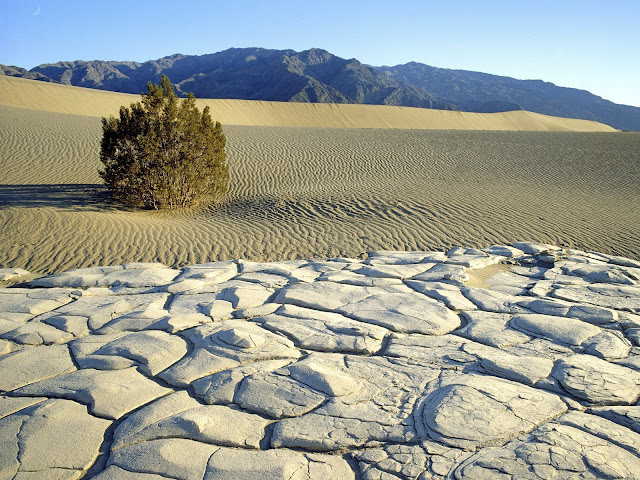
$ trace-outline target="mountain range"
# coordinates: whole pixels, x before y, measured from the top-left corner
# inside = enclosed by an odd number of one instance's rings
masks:
[[[523,109],[549,115],[598,121],[622,130],[640,130],[640,108],[616,104],[584,90],[562,87],[539,80],[523,80],[477,72],[438,68],[415,62],[393,66],[369,66],[355,59],[343,59],[321,49],[311,49],[302,52],[256,48],[233,48],[218,53],[195,56],[178,54],[142,63],[127,61],[68,61],[40,65],[29,70],[20,67],[0,65],[0,74],[83,87],[138,94],[143,92],[148,81],[158,83],[162,74],[167,75],[175,85],[179,95],[190,93],[202,98],[224,98],[294,102],[350,103],[392,105],[478,112],[493,112]]]

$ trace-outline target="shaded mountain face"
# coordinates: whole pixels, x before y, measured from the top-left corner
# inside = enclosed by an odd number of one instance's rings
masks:
[[[640,108],[616,104],[584,90],[556,86],[552,83],[536,80],[518,80],[513,78],[463,70],[442,69],[415,62],[411,62],[403,65],[375,67],[381,72],[395,79],[430,91],[435,95],[468,111],[478,111],[478,105],[494,104],[498,108],[507,108],[514,105],[529,111],[555,116],[593,120],[608,124],[620,129],[640,130]]]
[[[356,59],[343,59],[321,49],[313,49],[302,52],[256,48],[233,48],[217,53],[198,56],[174,55],[146,62],[84,61],[61,62],[41,65],[28,71],[18,67],[0,65],[0,74],[77,86],[137,94],[145,92],[147,82],[159,83],[162,74],[167,75],[176,86],[178,94],[194,93],[197,97],[302,102],[375,104],[458,110],[487,113],[523,109],[550,115],[599,121],[625,130],[640,130],[640,108],[615,104],[583,90],[561,87],[538,80],[522,80],[470,71],[442,69],[415,62],[391,67],[374,67],[363,64]]]
[[[395,80],[374,68],[366,66],[354,59],[346,60],[335,56],[324,50],[316,49],[300,52],[289,50],[271,50],[256,48],[228,49],[214,54],[198,56],[175,55],[143,63],[131,62],[85,61],[62,62],[41,65],[29,71],[14,69],[6,74],[17,76],[37,75],[57,83],[136,94],[144,92],[148,81],[159,83],[162,74],[167,75],[175,85],[178,94],[185,95],[190,92],[198,97],[303,102],[383,104],[446,109],[453,108],[422,89]]]
[[[0,75],[10,76],[42,81],[51,82],[55,81],[39,73],[35,72],[31,72],[23,68],[14,66],[8,66],[0,64]]]

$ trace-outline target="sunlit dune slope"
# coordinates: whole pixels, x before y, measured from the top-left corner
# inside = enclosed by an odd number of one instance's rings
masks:
[[[175,266],[237,257],[263,261],[359,255],[372,250],[431,250],[456,245],[480,246],[526,239],[639,258],[640,254],[640,208],[640,192],[636,180],[640,175],[640,133],[603,133],[304,128],[225,125],[231,177],[230,190],[221,206],[176,213],[128,210],[110,202],[98,174],[101,131],[99,118],[0,105],[0,267],[19,267],[35,272],[53,272],[79,267],[152,260]]]
[[[494,113],[480,113],[458,112],[391,106],[342,104],[318,104],[219,99],[198,99],[199,106],[209,105],[214,118],[226,125],[339,128],[429,129],[474,130],[561,131],[581,131],[585,132],[616,131],[611,126],[592,121],[554,117],[525,111]],[[4,76],[0,76],[0,104],[52,112],[99,117],[117,114],[119,107],[139,100],[140,96],[55,84]]]

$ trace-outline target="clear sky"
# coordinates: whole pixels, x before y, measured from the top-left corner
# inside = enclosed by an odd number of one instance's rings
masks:
[[[473,70],[525,79],[541,79],[559,85],[585,89],[617,103],[640,106],[640,0],[370,0],[366,1],[336,0],[249,0],[200,1],[182,0],[0,0],[0,63],[28,68],[44,63],[65,60],[151,60],[175,53],[192,54],[214,53],[231,47],[257,47],[302,50],[319,46],[342,58],[356,58],[370,65],[393,65],[416,61],[439,67]]]

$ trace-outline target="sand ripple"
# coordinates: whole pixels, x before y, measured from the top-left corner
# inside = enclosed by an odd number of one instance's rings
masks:
[[[222,206],[178,213],[125,211],[110,203],[97,175],[100,122],[94,118],[0,106],[0,267],[18,267],[37,272],[51,272],[87,266],[138,261],[157,261],[173,266],[234,258],[270,261],[311,257],[356,256],[370,250],[431,250],[456,245],[483,246],[525,239],[638,258],[640,254],[640,186],[640,133],[498,132],[342,129],[226,126],[231,170],[231,191]]]

